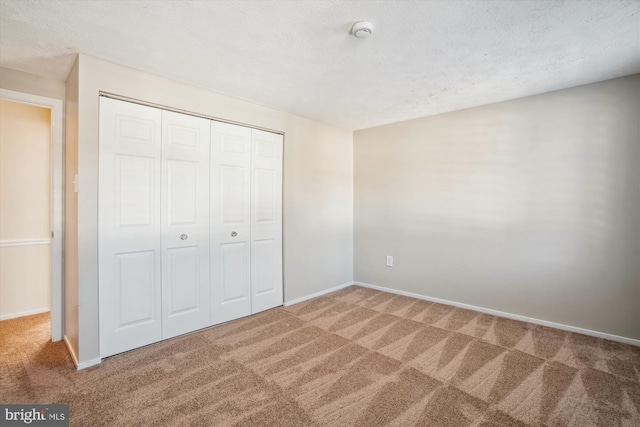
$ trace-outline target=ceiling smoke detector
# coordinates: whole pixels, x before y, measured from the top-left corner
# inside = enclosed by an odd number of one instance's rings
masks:
[[[373,27],[371,22],[365,21],[359,21],[354,24],[352,28],[351,32],[355,37],[360,38],[368,38],[372,33]]]

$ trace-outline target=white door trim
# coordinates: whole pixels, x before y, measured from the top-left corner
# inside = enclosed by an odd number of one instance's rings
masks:
[[[63,104],[61,100],[4,89],[0,89],[0,98],[7,100],[51,109],[51,221],[53,235],[51,241],[51,341],[62,341],[63,324],[62,319],[63,305],[63,271],[62,267],[63,245],[63,172],[64,165],[63,160]]]

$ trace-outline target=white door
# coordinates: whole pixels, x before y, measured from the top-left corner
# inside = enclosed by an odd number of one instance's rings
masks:
[[[251,314],[250,261],[250,195],[251,129],[244,127],[212,121],[211,128],[211,253],[212,324],[217,324]]]
[[[162,338],[160,281],[161,277],[160,233],[161,147],[161,111],[153,108],[100,97],[99,161],[99,234],[98,239],[99,267],[100,357],[105,357],[155,342]]]
[[[162,291],[162,338],[165,339],[209,326],[210,322],[209,260],[209,166],[210,120],[167,111],[162,111]]]
[[[283,304],[282,257],[282,170],[283,136],[278,134],[252,129],[251,195],[251,277],[252,313],[263,311]]]

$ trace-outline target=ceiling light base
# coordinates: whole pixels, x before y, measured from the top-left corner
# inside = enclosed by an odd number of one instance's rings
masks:
[[[365,21],[359,21],[354,24],[351,31],[351,34],[358,38],[367,38],[372,35],[373,27],[371,22]]]

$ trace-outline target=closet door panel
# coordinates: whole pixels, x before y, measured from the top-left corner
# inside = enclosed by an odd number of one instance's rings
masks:
[[[219,122],[212,122],[211,127],[212,136],[211,155],[211,254],[212,324],[217,324],[251,314],[250,265],[250,172],[251,129],[243,127]]]
[[[167,213],[167,226],[178,227],[182,225],[189,226],[196,225],[198,220],[198,203],[203,201],[198,199],[198,168],[201,166],[199,161],[186,161],[168,160],[167,163]]]
[[[160,176],[161,154],[161,112],[157,109],[102,97],[100,102],[99,155],[99,213],[98,217],[99,231],[98,248],[99,260],[100,355],[106,357],[161,340],[160,249],[160,200],[161,184]]]
[[[155,265],[155,255],[153,251],[138,251],[140,252],[119,253],[115,254],[115,273],[116,313],[121,327],[127,327],[154,321],[156,317],[156,310],[154,304],[156,300]]]
[[[249,296],[247,284],[249,280],[247,268],[248,264],[249,250],[247,242],[239,242],[237,243],[226,243],[220,245],[220,251],[222,258],[220,261],[222,281],[222,286],[221,305],[226,306],[238,301],[245,301]],[[245,315],[250,314],[247,312],[243,312],[239,315]]]
[[[154,222],[154,199],[156,198],[154,186],[158,184],[154,175],[157,171],[156,159],[150,157],[116,154],[114,158],[115,166],[115,186],[114,190],[116,196],[114,200],[116,228],[129,227],[152,226]]]
[[[200,291],[198,286],[201,281],[199,267],[199,252],[198,247],[193,247],[172,248],[167,250],[168,274],[165,279],[169,290],[169,296],[168,300],[169,304],[168,313],[169,317],[199,310],[199,303]]]
[[[248,167],[240,165],[219,164],[219,171],[220,201],[219,199],[220,217],[220,225],[232,226],[236,224],[241,225],[246,225],[248,213],[247,211],[246,194],[248,187],[247,177]]]
[[[209,326],[210,317],[209,266],[209,151],[210,135],[209,120],[167,111],[162,111],[162,285],[163,339],[169,338]]]
[[[282,167],[283,139],[281,135],[253,129],[252,134],[251,202],[251,271],[252,313],[263,311],[283,304],[282,257]]]
[[[271,238],[269,239],[253,239],[253,249],[252,256],[254,259],[253,265],[254,277],[253,286],[255,297],[268,296],[268,294],[277,293],[279,288],[282,289],[282,284],[277,281],[278,280],[275,262],[277,262],[278,256],[277,257],[278,245],[276,239]]]

